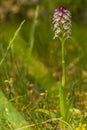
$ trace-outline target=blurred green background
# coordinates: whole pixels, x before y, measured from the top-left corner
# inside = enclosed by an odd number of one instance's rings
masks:
[[[25,106],[27,112],[26,106],[29,105],[28,109],[33,109],[38,106],[37,103],[43,100],[43,96],[40,94],[47,93],[52,101],[47,101],[52,105],[52,103],[57,104],[55,100],[57,98],[58,94],[57,81],[61,81],[61,45],[58,39],[53,40],[53,35],[54,37],[53,30],[52,19],[55,8],[60,7],[58,6],[63,6],[69,9],[72,15],[72,35],[71,39],[66,42],[65,47],[66,71],[66,91],[71,88],[72,84],[75,84],[74,95],[76,96],[75,101],[77,106],[79,105],[84,111],[87,107],[86,101],[87,95],[87,57],[87,0],[76,0],[78,1],[70,0],[65,1],[63,0],[0,0],[0,59],[2,59],[5,54],[10,41],[22,21],[25,20],[25,22],[10,48],[4,61],[0,66],[0,85],[1,89],[9,100],[11,100],[15,106],[19,111],[23,111]],[[35,19],[35,15],[37,6],[38,6],[37,16]],[[51,108],[53,106],[48,106]],[[34,106],[31,108],[29,107]]]

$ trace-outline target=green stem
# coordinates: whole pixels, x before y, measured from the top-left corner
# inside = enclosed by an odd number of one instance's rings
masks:
[[[64,52],[64,48],[65,40],[63,39],[59,39],[61,40],[61,44],[62,58],[62,77],[61,86],[59,87],[60,101],[60,111],[61,115],[65,121],[66,119],[66,101],[65,88],[65,63]]]
[[[65,64],[64,51],[64,46],[65,40],[61,40],[62,48],[62,87],[65,87]]]

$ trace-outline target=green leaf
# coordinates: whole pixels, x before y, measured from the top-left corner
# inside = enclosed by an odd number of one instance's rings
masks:
[[[24,126],[29,125],[28,123],[23,117],[15,108],[11,103],[11,102],[7,100],[7,99],[1,90],[0,88],[0,114],[1,116],[0,121],[1,123],[3,119],[6,123],[8,127],[10,123],[10,127],[14,129],[16,129]],[[27,128],[25,129],[22,130],[32,130]],[[3,123],[2,125],[4,125]]]
[[[60,111],[61,115],[66,122],[67,115],[66,117],[66,111],[67,107],[66,102],[65,89],[66,88],[62,87],[63,86],[59,83],[58,85],[59,89],[60,103]]]

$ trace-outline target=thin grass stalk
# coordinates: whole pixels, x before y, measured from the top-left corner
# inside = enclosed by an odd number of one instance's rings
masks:
[[[39,13],[39,6],[37,6],[36,9],[35,14],[31,28],[31,30],[29,38],[29,44],[28,55],[30,59],[32,51],[34,44],[34,35],[36,27],[38,15]]]
[[[23,20],[14,34],[14,35],[10,41],[8,45],[7,49],[3,57],[0,62],[0,66],[1,66],[5,59],[9,51],[9,50],[11,47],[19,32],[23,25],[25,21],[26,20]]]

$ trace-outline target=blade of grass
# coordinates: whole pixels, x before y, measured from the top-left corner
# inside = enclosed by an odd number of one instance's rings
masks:
[[[35,14],[31,28],[29,39],[29,47],[28,52],[29,58],[30,58],[34,44],[34,35],[37,22],[38,15],[39,11],[39,6],[37,6],[36,9]]]
[[[40,123],[36,124],[32,124],[27,126],[16,129],[14,130],[24,130],[24,128],[28,128],[33,127],[37,125],[41,125],[49,123],[53,121],[58,121],[63,123],[71,129],[69,130],[74,130],[74,128],[69,124],[65,121],[60,118],[51,118],[53,119],[49,119]]]
[[[18,34],[23,25],[25,21],[26,20],[23,20],[18,28],[14,34],[13,38],[11,39],[8,45],[6,52],[0,62],[0,66],[1,66],[5,59],[7,55],[10,48]]]

